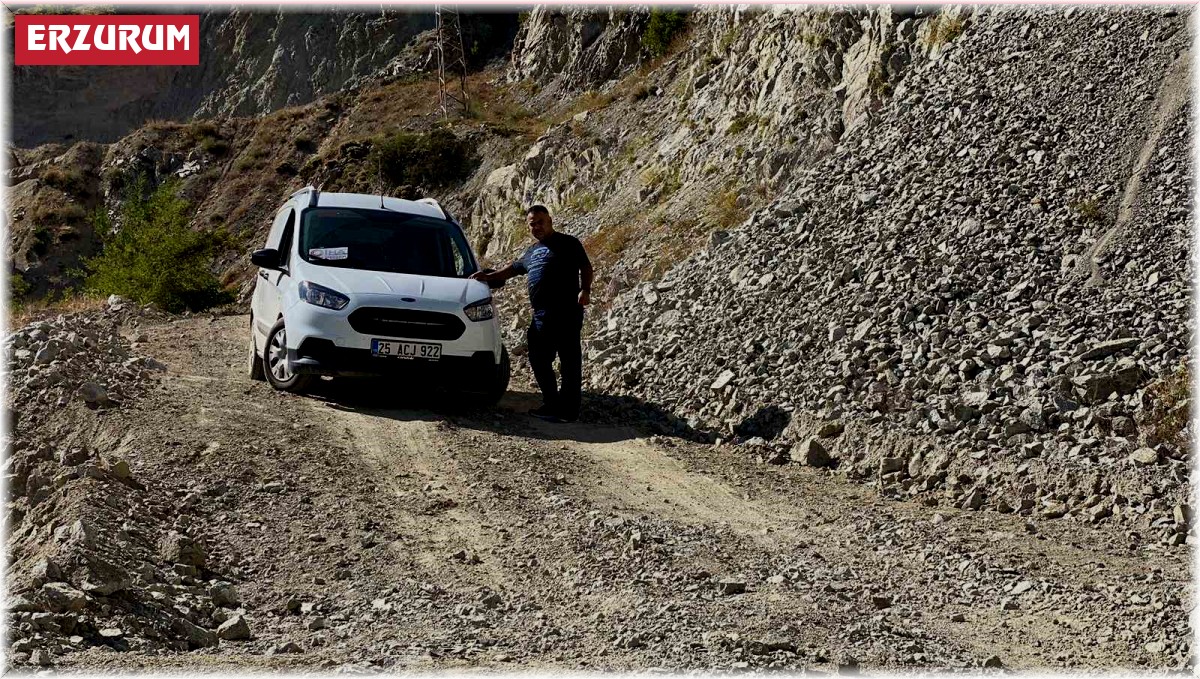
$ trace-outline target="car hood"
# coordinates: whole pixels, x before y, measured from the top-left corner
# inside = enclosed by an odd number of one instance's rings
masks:
[[[490,293],[488,286],[483,282],[467,279],[449,278],[322,267],[319,276],[313,276],[313,282],[329,287],[351,296],[360,295],[383,295],[449,302],[463,305],[488,297]]]

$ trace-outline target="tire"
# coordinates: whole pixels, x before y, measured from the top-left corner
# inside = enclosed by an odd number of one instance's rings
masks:
[[[492,379],[492,383],[490,387],[480,400],[481,404],[491,408],[496,405],[506,393],[509,383],[511,375],[511,366],[509,356],[506,348],[502,347],[501,359],[499,364],[496,368],[496,372]]]
[[[257,350],[254,328],[252,318],[250,335],[248,345],[247,369],[248,377],[253,381],[266,381],[262,353]]]
[[[302,392],[311,384],[312,376],[303,374],[295,374],[290,371],[287,360],[286,333],[283,319],[279,319],[268,333],[267,344],[263,352],[264,370],[266,381],[276,390],[294,393]]]

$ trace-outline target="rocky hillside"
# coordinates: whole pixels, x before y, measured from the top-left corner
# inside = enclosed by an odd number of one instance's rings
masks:
[[[253,278],[244,253],[258,244],[281,197],[309,182],[331,189],[434,194],[464,221],[481,253],[499,263],[525,245],[520,208],[533,200],[549,205],[564,230],[584,238],[601,272],[589,352],[592,388],[644,400],[771,461],[810,461],[936,503],[1076,515],[1093,521],[1126,514],[1157,522],[1184,500],[1186,383],[1189,264],[1188,17],[1171,10],[1026,12],[972,9],[724,9],[697,10],[669,32],[663,11],[537,8],[522,17],[507,65],[471,74],[472,108],[444,118],[437,109],[436,82],[416,76],[422,42],[357,86],[261,116],[148,125],[111,144],[82,143],[12,150],[11,251],[18,283],[36,296],[76,286],[78,261],[99,247],[86,216],[99,207],[114,215],[131,176],[177,181],[195,208],[193,227],[220,233],[228,246],[215,265],[244,300]],[[433,142],[436,130],[449,130],[454,148],[468,150],[463,175],[409,186],[380,170],[381,150]],[[518,345],[524,304],[519,291],[502,299]],[[1165,540],[1182,541],[1173,520],[1154,526]]]
[[[203,56],[199,67],[20,67],[13,70],[12,140],[20,146],[75,140],[112,142],[153,120],[185,121],[197,117],[259,116],[286,107],[304,104],[327,94],[358,85],[381,73],[397,75],[430,69],[435,63],[428,41],[436,19],[431,11],[336,12],[315,14],[286,11],[267,12],[249,9],[200,15],[200,48]],[[479,62],[506,53],[516,24],[514,16],[476,15],[467,18],[466,39],[478,47],[471,52]]]
[[[1166,541],[1183,542],[1171,512],[1186,496],[1188,448],[1159,427],[1172,408],[1186,409],[1187,377],[1174,377],[1186,360],[1190,335],[1191,148],[1187,17],[1147,10],[1055,13],[978,10],[963,18],[962,34],[905,76],[868,126],[847,129],[827,155],[737,228],[713,233],[707,247],[671,269],[660,280],[621,294],[590,343],[593,388],[638,396],[690,418],[690,424],[743,442],[769,459],[827,466],[931,503],[1101,520],[1117,514],[1139,518]]]

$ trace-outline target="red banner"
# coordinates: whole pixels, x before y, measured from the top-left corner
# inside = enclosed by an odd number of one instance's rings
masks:
[[[19,14],[15,16],[14,61],[15,66],[134,66],[199,65],[199,15],[37,15]]]

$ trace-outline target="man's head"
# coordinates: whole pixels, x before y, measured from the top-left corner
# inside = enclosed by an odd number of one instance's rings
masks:
[[[539,241],[543,240],[554,232],[552,218],[548,210],[545,206],[538,204],[528,208],[526,212],[526,222],[531,235]]]

